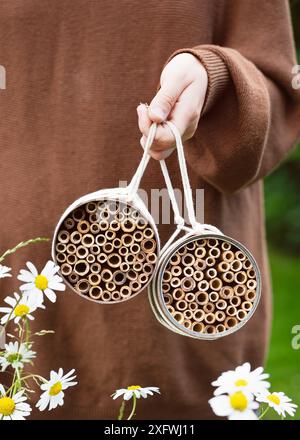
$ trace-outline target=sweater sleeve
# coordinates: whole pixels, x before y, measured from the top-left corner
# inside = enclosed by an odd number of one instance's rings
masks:
[[[217,44],[206,44],[175,51],[166,62],[179,53],[188,52],[196,56],[205,67],[208,73],[208,91],[197,130],[187,149],[187,159],[192,168],[208,182],[222,192],[230,193],[238,190],[267,175],[278,165],[295,143],[300,133],[300,92],[292,87],[292,68],[296,63],[288,2],[284,0],[247,1],[243,0],[237,3],[232,0],[228,0],[219,25]]]

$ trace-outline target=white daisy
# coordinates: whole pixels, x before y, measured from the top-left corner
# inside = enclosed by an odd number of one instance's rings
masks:
[[[50,380],[46,383],[42,384],[40,388],[44,391],[41,395],[39,400],[36,405],[36,406],[40,411],[44,411],[49,404],[49,410],[54,409],[58,406],[62,406],[64,403],[64,394],[63,390],[68,388],[77,384],[78,383],[73,381],[76,377],[76,375],[72,376],[72,374],[76,371],[73,369],[63,376],[63,370],[61,367],[58,372],[52,371],[50,373]]]
[[[282,392],[275,392],[271,393],[266,390],[266,391],[259,393],[256,397],[257,402],[264,402],[268,404],[272,408],[282,417],[286,417],[286,413],[293,417],[298,406],[292,402],[292,400]]]
[[[10,277],[13,276],[9,273],[7,272],[11,271],[11,268],[6,266],[4,266],[0,264],[0,278]]]
[[[1,319],[1,324],[3,325],[9,320],[14,320],[15,323],[18,323],[22,318],[26,317],[31,320],[35,319],[34,318],[31,313],[35,311],[37,307],[42,308],[46,308],[42,303],[38,303],[33,297],[29,297],[28,295],[24,295],[20,296],[18,293],[14,293],[14,297],[7,296],[4,300],[5,303],[9,305],[9,307],[0,307],[0,312],[5,314]]]
[[[260,405],[254,401],[253,395],[244,391],[236,391],[228,395],[223,395],[214,397],[208,401],[212,409],[217,416],[228,417],[229,420],[257,420],[258,418],[253,410],[257,409]]]
[[[7,396],[6,395],[4,387],[0,383],[0,420],[25,420],[25,416],[26,417],[30,415],[31,409],[30,405],[26,402],[27,398],[24,394],[24,390],[21,390],[11,397]]]
[[[38,273],[37,269],[31,262],[27,262],[26,265],[30,271],[22,269],[21,270],[17,278],[27,284],[20,285],[20,289],[28,294],[38,298],[38,302],[43,296],[43,292],[53,304],[56,300],[55,290],[60,291],[65,291],[65,286],[61,277],[57,275],[59,268],[54,262],[50,260],[46,264],[41,273]]]
[[[119,397],[123,395],[123,399],[125,400],[129,400],[135,395],[136,398],[141,398],[139,397],[147,398],[148,395],[152,395],[156,393],[160,394],[160,391],[158,387],[142,387],[138,385],[134,385],[123,389],[119,389],[115,391],[116,392],[112,394],[113,399],[117,399]]]
[[[19,345],[18,341],[13,342],[9,342],[8,344],[5,344],[5,350],[0,358],[0,364],[2,373],[9,365],[13,368],[23,368],[25,362],[29,362],[35,357],[36,353],[26,347],[26,344],[22,343]]]
[[[212,382],[212,386],[219,387],[214,391],[214,395],[218,396],[224,393],[232,393],[239,390],[252,393],[254,394],[265,390],[270,387],[270,383],[265,380],[270,376],[263,372],[263,368],[259,367],[252,371],[251,370],[251,365],[247,362],[242,365],[237,367],[235,370],[222,373],[216,381]]]

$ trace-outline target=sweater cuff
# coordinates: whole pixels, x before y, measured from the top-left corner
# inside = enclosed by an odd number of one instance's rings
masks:
[[[204,48],[200,46],[198,47],[190,48],[186,48],[180,49],[172,53],[164,65],[168,64],[173,57],[181,53],[189,53],[193,55],[198,58],[198,59],[206,69],[208,76],[208,86],[205,101],[201,113],[202,115],[208,112],[213,106],[219,97],[224,91],[230,79],[229,72],[225,63],[221,57],[216,53],[209,49]]]

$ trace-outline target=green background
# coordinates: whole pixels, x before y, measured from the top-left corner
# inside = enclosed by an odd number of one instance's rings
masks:
[[[300,181],[300,143],[285,162],[265,180],[266,223],[273,288],[273,318],[271,342],[266,370],[271,375],[270,379],[273,391],[283,391],[300,406],[300,348],[297,350],[292,348],[292,327],[300,324]],[[300,65],[300,0],[290,1],[293,20],[293,24],[298,56],[298,61]],[[277,418],[274,412],[269,411],[267,418]],[[300,409],[298,409],[295,418],[300,420]]]

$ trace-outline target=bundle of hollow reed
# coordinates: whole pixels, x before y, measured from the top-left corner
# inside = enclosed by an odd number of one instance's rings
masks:
[[[250,260],[244,251],[224,239],[209,238],[211,239],[196,239],[182,246],[170,257],[163,275],[162,287],[164,300],[168,310],[175,320],[185,328],[198,332],[209,334],[221,333],[232,329],[242,321],[247,319],[249,313],[255,305],[257,298],[257,273]]]
[[[89,202],[74,210],[64,221],[58,232],[55,247],[57,263],[60,267],[61,274],[77,292],[100,302],[113,302],[125,300],[132,297],[145,287],[152,276],[157,259],[157,243],[153,228],[137,209],[121,202],[112,200],[105,200],[98,202]]]

